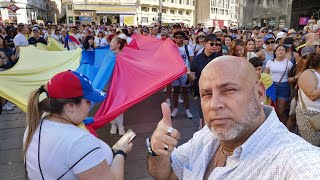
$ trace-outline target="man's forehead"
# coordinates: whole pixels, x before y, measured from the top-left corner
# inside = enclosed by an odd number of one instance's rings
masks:
[[[231,79],[229,80],[235,79],[240,81],[243,76],[241,76],[245,73],[240,70],[244,68],[241,62],[242,61],[244,61],[242,59],[230,60],[230,58],[234,58],[236,57],[224,56],[225,57],[220,57],[219,60],[215,59],[206,66],[202,72],[201,77],[206,78],[204,79],[209,79],[212,81],[217,81]]]

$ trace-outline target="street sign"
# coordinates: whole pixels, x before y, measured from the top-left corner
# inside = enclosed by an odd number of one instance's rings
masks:
[[[7,5],[7,9],[11,10],[11,11],[15,12],[20,9],[20,8],[15,5],[16,4],[12,4],[8,6]]]

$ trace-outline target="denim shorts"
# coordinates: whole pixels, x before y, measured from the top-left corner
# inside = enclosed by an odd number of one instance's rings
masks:
[[[279,83],[274,82],[274,84],[276,88],[276,98],[284,99],[289,101],[290,99],[290,86],[289,82],[284,82],[277,84]]]
[[[187,74],[185,74],[183,75],[177,79],[172,82],[171,85],[174,87],[179,87],[177,86],[184,87],[188,87],[187,82],[188,78]]]

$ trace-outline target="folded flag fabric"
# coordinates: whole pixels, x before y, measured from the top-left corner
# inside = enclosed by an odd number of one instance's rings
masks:
[[[177,47],[170,39],[164,41],[155,39],[155,38],[134,34],[132,37],[132,42],[124,48],[122,52],[117,55],[114,70],[110,82],[110,86],[107,93],[107,97],[94,117],[94,123],[86,126],[90,129],[97,129],[111,121],[130,107],[146,98],[165,86],[185,73],[186,69]]]
[[[82,49],[78,49],[73,51],[52,51],[42,50],[32,46],[22,47],[20,56],[19,60],[15,66],[8,70],[0,72],[0,96],[12,102],[18,106],[22,111],[26,112],[27,106],[27,101],[30,94],[33,90],[38,89],[42,85],[46,83],[56,74],[62,71],[69,70],[75,70],[79,67],[81,56]],[[44,95],[41,97],[44,98]]]

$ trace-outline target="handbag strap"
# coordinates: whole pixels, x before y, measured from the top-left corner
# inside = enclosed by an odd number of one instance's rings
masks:
[[[306,112],[307,110],[306,106],[303,100],[302,95],[301,96],[302,91],[303,90],[299,89],[298,94],[299,94],[299,98],[302,106],[302,110]]]
[[[284,73],[283,72],[282,76],[276,86],[276,90],[277,89],[279,85],[284,77],[284,76],[286,73],[288,66],[289,60],[287,60],[286,67]],[[291,59],[291,56],[290,57]]]

